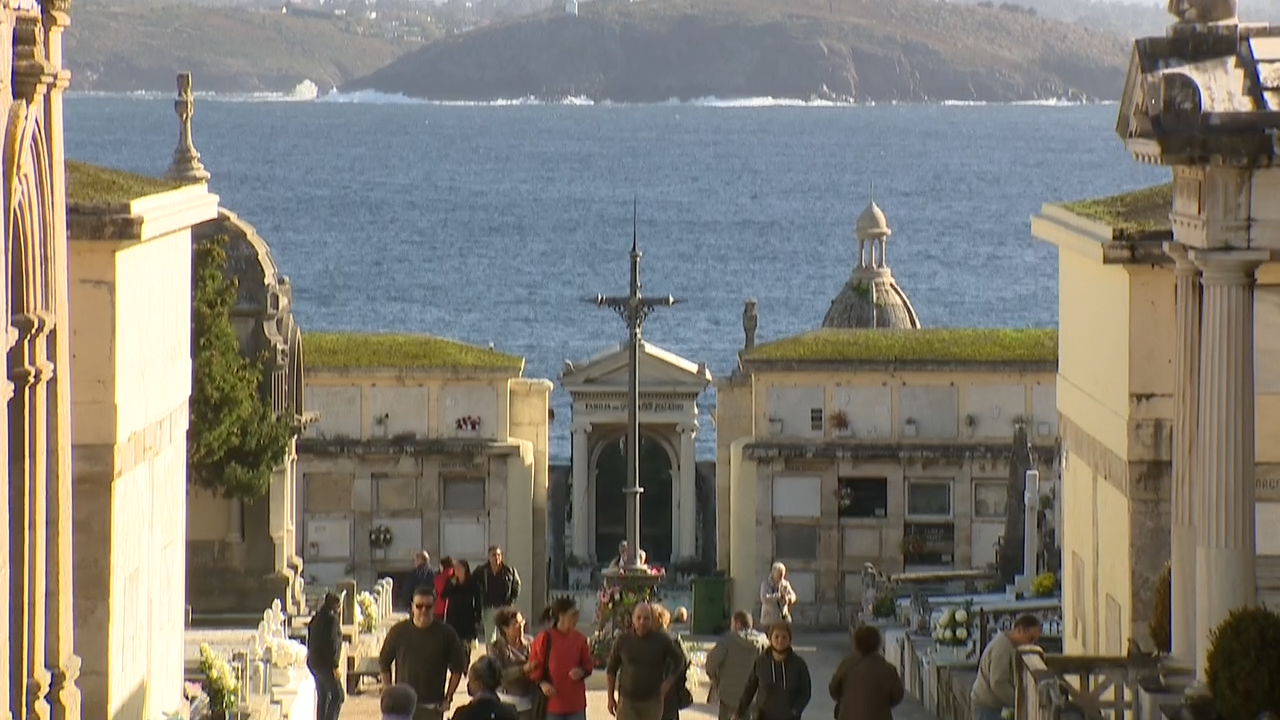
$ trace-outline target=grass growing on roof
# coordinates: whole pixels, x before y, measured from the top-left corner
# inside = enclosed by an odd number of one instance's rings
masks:
[[[1076,214],[1105,224],[1116,230],[1137,232],[1163,230],[1171,228],[1169,217],[1172,200],[1172,183],[1161,185],[1105,197],[1062,203],[1062,207]]]
[[[951,362],[1052,362],[1057,360],[1057,331],[1052,329],[934,328],[903,330],[871,329],[822,329],[763,344],[743,354],[747,360],[782,361],[928,361]]]
[[[69,203],[100,204],[114,204],[127,203],[135,199],[183,187],[183,183],[156,178],[75,161],[67,161],[67,198]]]
[[[423,334],[394,334],[310,332],[304,334],[304,362],[309,367],[338,369],[355,368],[463,368],[521,370],[523,362],[521,357],[455,341]]]

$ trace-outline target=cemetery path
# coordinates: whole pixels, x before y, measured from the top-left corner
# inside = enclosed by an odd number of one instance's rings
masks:
[[[814,688],[813,699],[804,715],[807,720],[827,720],[833,717],[834,704],[826,691],[827,684],[848,646],[848,636],[843,633],[801,634],[796,637],[795,647],[809,665]],[[380,720],[378,701],[380,686],[375,682],[367,682],[362,686],[363,694],[348,697],[341,714],[341,720]],[[606,705],[604,672],[597,672],[588,680],[588,703],[587,716],[589,720],[609,720]],[[696,704],[680,713],[681,720],[715,720],[717,716],[715,707],[706,703],[707,688],[704,675],[701,684],[693,690]],[[909,696],[894,712],[894,720],[937,720],[918,701]],[[715,638],[694,636],[685,638],[696,644],[705,644],[708,649]],[[458,698],[459,703],[466,702],[465,690],[460,690]],[[482,646],[473,654],[473,659],[479,657],[483,650]]]

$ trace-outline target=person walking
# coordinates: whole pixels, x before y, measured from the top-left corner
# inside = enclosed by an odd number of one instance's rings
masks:
[[[317,694],[316,711],[317,720],[337,720],[346,697],[339,676],[339,665],[343,643],[340,617],[341,597],[329,591],[324,597],[320,608],[308,623],[307,634],[307,666],[314,679]]]
[[[647,603],[638,603],[633,610],[631,631],[617,637],[610,653],[607,665],[607,710],[622,720],[662,720],[665,696],[673,689],[677,679],[671,670],[684,660],[675,643],[665,632],[654,632],[652,607]]]
[[[435,588],[435,573],[431,566],[429,553],[425,550],[419,550],[414,553],[414,568],[408,578],[408,582],[405,584],[403,600],[407,606],[411,606],[414,595],[420,587]]]
[[[835,720],[892,720],[892,710],[903,701],[905,690],[897,669],[885,659],[881,652],[882,638],[879,630],[871,626],[862,626],[855,631],[853,637],[854,650],[843,658],[829,682],[829,694],[836,704]]]
[[[525,619],[518,609],[508,607],[498,610],[493,619],[498,629],[498,638],[487,646],[487,654],[499,667],[501,684],[497,692],[499,698],[515,707],[521,720],[531,720],[538,686],[530,676],[533,666],[530,661],[533,641],[527,634]]]
[[[437,619],[442,620],[446,617],[448,602],[444,598],[444,591],[449,581],[454,576],[454,561],[450,556],[442,558],[439,571],[434,576],[433,584],[437,600],[434,612]]]
[[[484,617],[483,623],[484,631],[487,635],[486,642],[492,642],[497,636],[497,630],[492,618],[498,609],[514,605],[520,594],[521,584],[519,575],[515,568],[504,563],[502,549],[495,545],[488,549],[488,561],[477,574]]]
[[[678,720],[680,710],[692,705],[693,698],[687,686],[687,676],[690,664],[688,655],[678,637],[669,631],[672,617],[670,612],[664,605],[652,605],[655,630],[669,635],[681,657],[666,669],[675,679],[671,690],[664,695],[662,720]]]
[[[811,679],[807,664],[792,648],[792,632],[789,622],[779,621],[769,628],[769,649],[758,656],[738,704],[736,717],[742,720],[748,720],[753,703],[758,707],[754,720],[798,720],[811,700]]]
[[[761,627],[772,628],[776,622],[783,621],[790,622],[791,618],[790,607],[797,602],[798,597],[791,585],[786,579],[786,568],[781,562],[774,562],[771,568],[770,575],[762,582],[760,591],[761,611]]]
[[[444,587],[441,599],[446,603],[445,622],[455,630],[463,643],[469,658],[482,631],[482,613],[479,588],[471,572],[469,563],[464,560],[454,560],[453,565],[453,573]]]
[[[705,669],[711,684],[711,694],[716,698],[719,720],[730,720],[734,714],[756,660],[770,646],[766,634],[754,629],[752,616],[748,611],[739,610],[733,614],[730,630],[721,637],[706,657]],[[710,695],[707,702],[712,702]]]
[[[500,671],[498,665],[491,657],[483,656],[470,666],[467,676],[467,689],[473,699],[454,713],[451,720],[518,720],[517,710],[512,705],[501,700],[497,694],[500,686]]]
[[[970,702],[975,720],[1001,720],[1004,710],[1014,708],[1016,704],[1017,661],[1019,646],[1037,644],[1041,634],[1041,621],[1034,616],[1024,614],[1016,619],[1012,628],[1007,632],[997,634],[982,652],[979,660],[977,677],[971,691]]]
[[[529,664],[529,673],[547,699],[547,720],[586,720],[587,697],[585,679],[592,674],[594,664],[587,639],[577,628],[579,611],[575,600],[569,597],[560,597],[553,601],[545,614],[548,625],[534,641]]]
[[[412,720],[441,720],[452,704],[452,699],[467,668],[468,659],[463,644],[454,630],[446,623],[437,621],[433,612],[435,600],[431,587],[421,587],[415,591],[411,606],[411,617],[395,624],[388,630],[377,659],[383,688],[391,688],[394,672],[395,682],[408,685],[416,692],[418,705]]]

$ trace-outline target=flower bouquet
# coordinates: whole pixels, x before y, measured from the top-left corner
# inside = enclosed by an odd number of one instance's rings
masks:
[[[968,645],[970,639],[973,634],[973,623],[975,619],[971,603],[966,603],[960,607],[947,609],[940,619],[935,623],[933,637],[939,646],[961,647]]]
[[[355,614],[358,631],[365,633],[372,633],[376,628],[378,620],[378,610],[375,598],[368,592],[360,592],[356,598]]]
[[[213,651],[207,643],[202,643],[199,647],[200,662],[199,669],[206,678],[204,685],[205,691],[209,698],[211,711],[225,714],[235,709],[238,698],[239,687],[235,672],[225,658]]]

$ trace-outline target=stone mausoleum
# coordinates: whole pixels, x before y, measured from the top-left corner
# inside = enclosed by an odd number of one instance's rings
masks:
[[[330,587],[350,577],[366,588],[379,576],[406,577],[416,551],[426,549],[435,562],[447,555],[479,566],[490,544],[504,547],[507,562],[520,570],[524,584],[520,606],[531,617],[546,595],[546,502],[550,381],[523,377],[523,358],[431,336],[342,333],[307,333],[306,410],[316,418],[298,441],[301,537],[307,582]]]
[[[699,428],[697,398],[712,381],[705,363],[694,363],[650,343],[642,342],[638,364],[640,441],[641,545],[651,563],[663,564],[702,557],[705,520],[710,520],[708,493],[700,497],[695,448]],[[602,352],[582,363],[566,362],[559,380],[572,399],[571,555],[580,560],[600,564],[611,562],[626,534],[625,496],[623,492],[627,477],[625,441],[627,427],[629,349],[625,343]]]
[[[732,576],[735,605],[751,606],[773,561],[783,562],[800,599],[793,616],[803,626],[843,626],[862,613],[864,564],[872,563],[885,572],[984,569],[995,565],[1004,532],[1011,494],[1021,497],[1022,472],[1039,469],[1048,547],[1056,521],[1058,423],[1054,384],[1058,354],[1057,332],[1047,329],[922,329],[914,308],[888,270],[884,243],[890,232],[884,214],[873,202],[859,218],[854,231],[858,247],[852,277],[832,304],[822,329],[756,345],[756,302],[748,301],[744,314],[745,341],[735,373],[718,381],[716,492],[718,565]]]

